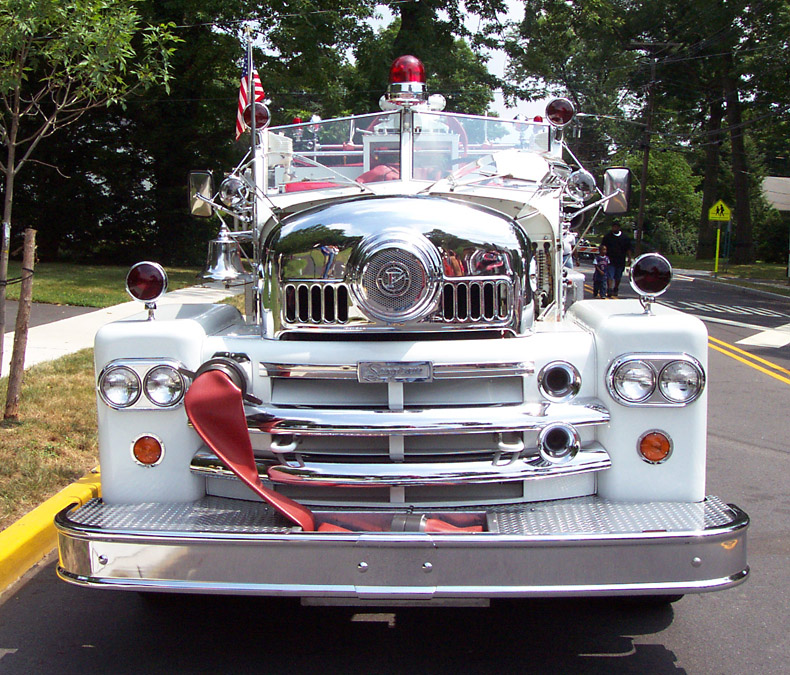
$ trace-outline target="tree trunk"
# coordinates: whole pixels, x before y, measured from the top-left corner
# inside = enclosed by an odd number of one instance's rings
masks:
[[[719,171],[722,139],[721,134],[721,124],[724,113],[721,101],[715,100],[710,105],[710,115],[707,126],[707,132],[706,161],[703,188],[702,210],[700,216],[696,260],[711,259],[715,257],[716,227],[708,220],[708,213],[710,209],[717,200]]]
[[[732,164],[735,193],[735,217],[734,240],[729,261],[734,264],[748,264],[755,261],[750,203],[748,169],[744,145],[741,106],[737,84],[737,75],[735,71],[732,54],[726,54],[725,59],[726,68],[723,78],[727,117],[730,133],[732,152]]]
[[[13,349],[9,372],[9,376],[4,419],[17,419],[20,395],[23,378],[25,355],[27,343],[29,322],[32,299],[33,273],[35,262],[35,240],[36,230],[29,228],[25,230],[22,270],[22,279],[16,320]]]
[[[4,350],[4,345],[6,298],[6,284],[8,276],[8,269],[10,242],[10,235],[16,160],[15,153],[15,140],[17,128],[16,119],[12,120],[11,138],[7,140],[7,151],[5,169],[5,186],[2,221],[0,235],[0,375],[2,375],[2,365]]]

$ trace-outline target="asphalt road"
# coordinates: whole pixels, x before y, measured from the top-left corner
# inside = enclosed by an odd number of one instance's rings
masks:
[[[739,340],[790,322],[790,299],[750,294],[739,296],[729,288],[699,282],[678,280],[688,285],[678,298],[667,293],[666,302],[696,302],[705,295],[708,314],[712,307],[766,307],[763,324],[745,314],[718,312],[719,318],[733,323],[708,323],[712,343],[709,359],[709,434],[708,491],[744,508],[752,518],[748,547],[752,573],[748,582],[728,591],[690,595],[669,607],[647,609],[610,600],[589,601],[572,599],[498,603],[487,609],[398,609],[379,612],[348,609],[302,608],[290,601],[217,597],[182,598],[166,607],[151,607],[134,594],[82,589],[58,581],[49,562],[0,606],[0,671],[6,675],[37,672],[158,673],[252,672],[291,673],[603,673],[786,674],[790,669],[790,617],[790,447],[787,443],[790,384],[768,373],[781,373],[765,362],[790,370],[790,347],[756,348],[735,345]],[[763,363],[743,355],[759,355]]]

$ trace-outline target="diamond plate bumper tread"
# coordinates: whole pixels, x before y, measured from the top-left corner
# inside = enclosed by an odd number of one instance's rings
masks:
[[[193,503],[110,505],[96,499],[77,509],[66,509],[56,516],[60,556],[58,575],[69,582],[93,587],[184,592],[273,595],[360,601],[441,601],[450,598],[480,599],[502,597],[672,594],[707,591],[735,586],[747,577],[746,540],[748,517],[737,507],[710,496],[702,503],[620,503],[589,497],[493,507],[486,511],[486,532],[443,534],[412,532],[302,532],[265,504],[210,496]],[[362,512],[352,509],[316,512],[325,517]],[[363,512],[394,515],[397,509]],[[443,512],[420,509],[427,517]]]

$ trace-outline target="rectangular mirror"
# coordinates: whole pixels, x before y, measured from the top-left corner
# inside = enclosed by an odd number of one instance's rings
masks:
[[[214,191],[212,174],[208,171],[191,171],[189,174],[189,202],[190,214],[197,217],[207,218],[213,216],[213,206],[197,196],[198,194],[209,199],[213,196]]]
[[[631,185],[631,173],[629,169],[625,167],[613,167],[606,170],[604,174],[604,184],[603,193],[604,198],[619,192],[619,193],[605,203],[603,209],[605,214],[619,214],[627,212],[629,208]]]

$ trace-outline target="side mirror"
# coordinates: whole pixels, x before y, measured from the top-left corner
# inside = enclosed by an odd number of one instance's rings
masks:
[[[189,174],[189,202],[190,214],[197,217],[207,218],[213,216],[214,210],[211,204],[200,198],[201,196],[211,200],[214,193],[213,177],[210,171],[191,171]]]
[[[615,195],[604,204],[603,209],[605,214],[621,214],[627,212],[629,207],[631,188],[631,173],[629,169],[624,167],[614,167],[606,170],[604,174],[604,184],[603,193],[604,197]]]

